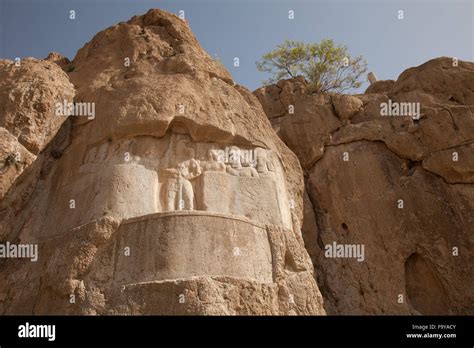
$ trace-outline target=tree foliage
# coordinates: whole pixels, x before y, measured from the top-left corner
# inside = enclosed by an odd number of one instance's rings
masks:
[[[350,57],[346,46],[335,45],[333,40],[328,39],[320,41],[320,43],[308,44],[299,41],[287,40],[272,51],[263,55],[261,61],[257,62],[257,66],[258,70],[269,73],[272,75],[269,81],[263,83],[274,83],[285,78],[294,78],[299,75],[304,76],[312,90],[316,92],[331,92],[342,93],[348,90],[358,88],[362,85],[361,78],[367,70],[367,64],[365,60],[362,56]]]

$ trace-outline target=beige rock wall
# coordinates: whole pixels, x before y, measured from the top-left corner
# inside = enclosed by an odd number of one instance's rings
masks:
[[[48,59],[66,67],[76,91],[74,103],[93,108],[95,114],[70,116],[64,130],[59,131],[47,146],[62,149],[58,159],[43,150],[25,173],[12,182],[13,188],[0,202],[0,238],[5,241],[39,244],[39,260],[12,259],[0,260],[0,313],[5,314],[291,314],[324,314],[321,295],[313,277],[313,268],[301,237],[303,182],[301,167],[296,157],[275,134],[258,101],[248,90],[234,84],[228,72],[200,47],[186,23],[175,16],[159,10],[153,10],[102,31],[80,50],[71,63],[52,53]],[[246,156],[234,158],[236,152]]]
[[[2,140],[0,144],[0,199],[3,197],[21,173],[26,170],[57,133],[67,118],[56,114],[56,105],[65,101],[71,102],[75,93],[74,88],[64,72],[55,64],[47,61],[31,58],[27,58],[20,61],[0,60],[0,132]],[[59,151],[54,154],[59,157]]]
[[[457,66],[447,57],[433,60],[402,73],[397,81],[392,83],[375,82],[365,94],[353,96],[308,94],[301,90],[299,80],[280,81],[276,86],[263,87],[255,92],[278,134],[299,158],[305,173],[308,198],[305,202],[303,232],[306,246],[312,258],[318,283],[323,295],[327,312],[333,314],[474,314],[474,294],[471,286],[474,282],[473,256],[474,244],[472,164],[472,145],[474,141],[474,108],[471,97],[474,81],[474,64],[460,61]],[[381,117],[381,103],[396,102],[420,103],[420,117]],[[360,262],[354,257],[329,257],[324,253],[333,245],[364,246],[365,258]]]

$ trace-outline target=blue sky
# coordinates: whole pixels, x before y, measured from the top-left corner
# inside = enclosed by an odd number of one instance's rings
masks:
[[[232,74],[236,82],[254,91],[268,76],[256,70],[255,63],[264,54],[286,39],[317,42],[325,38],[332,38],[337,43],[346,45],[352,55],[363,55],[368,62],[369,70],[375,72],[379,79],[396,79],[403,70],[439,56],[454,56],[464,60],[474,61],[473,35],[474,0],[274,0],[176,0],[172,1],[146,0],[0,0],[0,58],[31,57],[44,58],[51,51],[56,51],[72,59],[77,51],[99,31],[119,22],[144,13],[151,8],[160,8],[176,14],[184,9],[186,18],[202,46],[213,56],[218,56]],[[76,12],[76,20],[70,20],[68,12],[73,8]],[[233,57],[240,57],[239,68],[233,66]],[[397,20],[398,10],[404,10],[404,20]],[[288,19],[288,10],[293,10],[296,16],[293,20]]]

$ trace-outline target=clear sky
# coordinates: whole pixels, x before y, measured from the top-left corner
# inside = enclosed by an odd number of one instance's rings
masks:
[[[177,14],[184,9],[186,18],[202,46],[213,56],[218,56],[232,74],[236,82],[254,91],[268,76],[256,70],[255,63],[264,54],[286,39],[317,42],[325,38],[332,38],[336,42],[347,46],[351,55],[363,55],[368,62],[369,71],[374,71],[379,79],[396,79],[404,69],[419,65],[432,58],[445,56],[474,61],[473,35],[474,0],[263,0],[176,0],[172,1],[146,0],[0,0],[0,58],[32,57],[45,58],[49,52],[56,51],[72,59],[77,51],[99,31],[119,22],[144,13],[151,8],[160,8]],[[68,12],[72,9],[76,11],[76,20],[70,20]],[[233,67],[234,56],[240,58],[240,67]],[[292,20],[288,18],[288,10],[293,10],[296,17]],[[397,19],[399,10],[404,10],[404,20]]]

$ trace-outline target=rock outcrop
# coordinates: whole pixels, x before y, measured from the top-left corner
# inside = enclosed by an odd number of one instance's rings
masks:
[[[474,314],[474,64],[441,57],[403,72],[396,81],[376,81],[361,95],[318,94],[309,92],[303,76],[251,91],[234,83],[229,72],[202,49],[185,21],[157,9],[147,13],[103,30],[81,49],[72,61],[54,52],[43,60],[28,58],[19,62],[0,60],[0,314],[82,314],[91,315],[138,314],[279,315],[363,314]]]
[[[69,81],[67,76],[56,64],[32,58],[28,58],[18,63],[8,60],[0,60],[0,132],[2,140],[0,144],[0,199],[2,198],[21,173],[31,165],[56,134],[67,118],[55,116],[55,107],[56,103],[72,102],[75,93],[73,85]]]
[[[298,157],[305,173],[307,198],[305,202],[303,232],[306,246],[312,258],[327,312],[331,314],[474,314],[474,252],[474,188],[473,184],[474,162],[474,63],[439,58],[403,72],[396,82],[379,81],[372,84],[366,94],[351,96],[326,95],[305,93],[299,79],[282,81],[276,85],[264,87],[254,92],[279,135]],[[415,112],[406,116],[383,116],[382,108],[399,103],[397,107],[415,110],[420,105],[419,115]],[[328,254],[339,246],[350,246],[338,256]],[[363,257],[359,258],[348,252],[364,246]]]
[[[378,93],[385,93],[389,92],[395,83],[395,81],[393,80],[380,80],[373,83],[366,89],[365,94]]]
[[[68,94],[58,99],[67,99],[75,93],[74,104],[69,105],[68,120],[60,131],[49,106],[40,109],[46,129],[38,129],[31,140],[25,135],[24,147],[43,157],[39,160],[31,158],[30,170],[9,181],[14,184],[0,203],[0,237],[2,241],[19,244],[38,244],[38,262],[21,259],[0,259],[0,314],[324,314],[322,299],[314,278],[312,263],[305,249],[300,231],[303,218],[303,176],[298,160],[274,132],[257,99],[246,88],[234,84],[229,73],[200,47],[186,23],[175,16],[159,10],[151,10],[146,14],[116,25],[99,33],[79,51],[71,63],[54,53],[45,61],[32,61],[18,70],[8,62],[3,65],[1,74],[11,74],[1,80],[14,85],[33,71],[58,64],[69,74],[74,90],[59,67],[50,68],[62,78],[51,79],[51,102],[61,93]],[[24,114],[38,115],[35,101],[26,104]],[[10,108],[16,110],[23,107],[17,100]],[[49,139],[50,152],[43,149]]]

